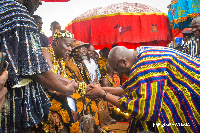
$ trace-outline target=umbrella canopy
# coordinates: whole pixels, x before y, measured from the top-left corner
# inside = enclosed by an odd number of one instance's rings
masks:
[[[40,1],[51,2],[67,2],[71,0],[42,0]]]
[[[170,21],[171,25],[173,28],[174,29],[179,28],[177,29],[181,30],[185,28],[188,28],[193,18],[199,15],[200,15],[200,1],[198,0],[173,0],[169,6],[167,7],[169,8],[168,13],[168,17]]]
[[[100,49],[106,46],[111,48],[113,44],[123,45],[129,48],[135,48],[141,45],[162,45],[166,46],[167,42],[171,39],[170,32],[168,28],[169,26],[167,15],[166,15],[159,10],[155,8],[143,4],[135,3],[128,3],[124,2],[124,3],[113,4],[109,6],[105,7],[101,7],[90,10],[77,17],[69,24],[64,29],[71,31],[74,35],[76,39],[85,42],[90,43],[94,45],[96,49]]]

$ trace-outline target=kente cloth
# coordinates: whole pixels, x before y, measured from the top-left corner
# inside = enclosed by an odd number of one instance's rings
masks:
[[[65,60],[66,70],[65,68],[66,73],[69,77],[70,78],[74,79],[75,81],[84,82],[88,84],[89,84],[90,78],[90,77],[89,73],[82,59],[75,57],[76,58],[72,58],[69,60]],[[89,115],[90,113],[93,117],[95,122],[95,126],[99,125],[98,113],[97,108],[96,102],[89,99],[85,97],[81,97],[78,93],[74,93],[71,97],[75,100],[76,104],[76,110],[78,118],[79,118],[88,113]]]
[[[30,15],[25,6],[16,1],[12,0],[1,0],[0,9],[0,50],[7,53],[7,58],[6,60],[9,64],[7,69],[8,71],[8,76],[7,85],[8,93],[6,96],[8,103],[6,104],[7,108],[3,108],[1,114],[1,132],[13,133],[16,132],[21,132],[22,129],[39,124],[43,120],[43,116],[48,114],[50,105],[51,105],[41,85],[31,80],[26,78],[31,75],[45,72],[49,70],[49,67],[42,53],[41,48],[37,26],[35,22],[33,17]],[[15,85],[18,88],[11,88]]]
[[[120,79],[118,75],[117,74],[113,74],[113,79],[107,74],[104,76],[103,77],[101,80],[102,83],[102,79],[105,78],[108,80],[111,86],[109,87],[120,87]]]
[[[107,63],[108,65],[108,59],[104,58],[105,57],[100,57],[98,63],[100,71],[102,76],[105,76],[107,72],[106,65]]]
[[[200,39],[196,37],[192,37],[189,41],[185,42],[187,43],[183,45],[183,49],[182,52],[186,53],[192,56],[193,57],[200,57],[200,45],[199,47],[200,43]]]
[[[76,64],[76,63],[73,58],[69,58],[71,59],[66,59],[65,62],[65,71],[69,78],[74,79],[77,83],[77,81],[82,82],[84,82],[84,78],[83,78],[79,69],[77,65]]]
[[[91,80],[93,83],[97,75],[97,66],[94,60],[90,58],[90,62],[87,60],[83,60],[89,72],[91,79]]]
[[[49,45],[49,41],[48,37],[41,33],[39,33],[41,45],[41,47],[48,47]]]
[[[61,118],[60,123],[63,123],[66,129],[70,132],[70,126],[71,128],[74,122],[75,124],[75,121],[74,121],[71,109],[69,106],[68,102],[55,93],[51,92],[50,93],[47,89],[46,92],[47,93],[52,105],[49,109],[52,113],[53,112],[59,114],[59,115]],[[48,119],[47,121],[43,121],[44,127],[45,129],[46,127],[46,131],[49,131],[49,127],[51,124],[50,125],[51,121],[51,118],[50,120]],[[51,131],[56,132],[56,128],[55,127],[51,129],[53,130]],[[47,124],[44,124],[45,123]]]
[[[54,93],[53,91],[51,92],[46,89],[45,91],[48,95],[48,97],[52,105],[49,109],[50,111],[49,116],[54,117],[50,114],[53,112],[59,114],[59,115],[61,118],[60,123],[64,123],[63,124],[68,131],[70,132],[70,127],[72,127],[72,124],[75,123],[71,109],[67,101],[63,99],[67,97],[62,98],[60,94],[61,93]],[[52,122],[51,119],[47,119],[49,120],[45,120],[42,122],[46,132],[50,130],[49,126],[51,125],[52,126],[51,129],[52,132],[55,132],[59,129],[56,129],[54,125],[50,123]],[[53,60],[54,58],[52,54],[51,53],[52,50],[53,52],[53,48],[51,47],[43,47],[43,49],[46,49],[51,55],[52,60],[52,64],[54,62]],[[57,71],[57,73],[54,71],[57,74],[62,76],[62,66],[60,66]],[[59,60],[57,64],[53,64],[55,69],[57,65],[60,64],[61,60]],[[63,131],[63,127],[61,130]],[[62,60],[64,61],[63,58]]]
[[[129,126],[128,132],[131,133],[145,130],[146,132],[148,128],[157,127],[158,132],[176,133],[180,132],[189,133],[199,132],[200,130],[200,74],[200,60],[194,57],[190,56],[186,54],[170,48],[162,47],[141,47],[137,49],[138,53],[136,62],[135,62],[130,71],[129,80],[121,87],[125,90],[126,94],[120,97],[119,100],[121,107],[133,116]],[[146,126],[147,122],[152,122],[157,122],[152,124],[151,126]]]
[[[102,85],[103,81],[104,77],[105,78],[109,81],[110,85],[107,86],[109,87],[116,87],[114,86],[115,84],[115,83],[113,79],[115,78],[112,79],[107,73],[105,76],[103,76],[100,82]]]

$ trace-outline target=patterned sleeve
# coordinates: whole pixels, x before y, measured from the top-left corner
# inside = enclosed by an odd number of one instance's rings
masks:
[[[12,81],[11,85],[13,85],[19,82],[24,76],[31,75],[44,72],[50,69],[42,53],[37,27],[33,18],[21,4],[14,1],[15,2],[9,2],[4,5],[2,9],[2,6],[0,10],[2,14],[3,15],[0,15],[1,22],[0,26],[1,30],[0,32],[1,38],[1,50],[6,52],[8,56],[7,60],[9,63],[8,69],[9,71],[9,78],[11,83]]]
[[[139,119],[145,121],[150,121],[148,120],[156,121],[160,112],[162,98],[163,98],[164,87],[166,83],[165,82],[167,81],[163,80],[161,81],[155,82],[143,83],[133,90],[130,94],[126,94],[120,97],[119,102],[122,108],[128,112],[129,113],[135,116],[136,119]]]
[[[163,99],[164,89],[166,87],[167,83],[167,74],[165,70],[165,63],[157,63],[156,59],[153,57],[150,62],[148,55],[146,59],[142,57],[138,60],[136,64],[132,68],[131,72],[129,76],[129,79],[122,87],[125,91],[127,93],[119,98],[119,102],[122,108],[132,115],[137,119],[144,120],[142,121],[147,121],[152,120],[150,121],[155,121],[157,120],[160,113],[161,107],[161,103]]]

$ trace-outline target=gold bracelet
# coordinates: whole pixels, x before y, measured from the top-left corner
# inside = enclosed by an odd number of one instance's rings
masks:
[[[84,82],[78,82],[78,90],[75,91],[78,92],[81,96],[82,97],[86,94],[87,86],[88,85]]]

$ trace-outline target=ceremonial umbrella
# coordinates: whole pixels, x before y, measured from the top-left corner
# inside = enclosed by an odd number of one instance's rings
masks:
[[[199,0],[172,0],[171,4],[168,7],[168,17],[171,24],[171,26],[173,29],[173,33],[174,37],[178,34],[185,28],[191,27],[190,26],[190,24],[193,18],[199,15],[200,15],[200,5]]]
[[[71,0],[42,0],[40,1],[51,2],[67,2]]]
[[[112,48],[113,43],[114,44],[126,46],[128,48],[135,48],[139,46],[150,45],[157,45],[166,46],[171,39],[168,20],[167,15],[163,13],[159,10],[155,8],[143,4],[137,3],[128,3],[124,2],[124,3],[113,4],[109,6],[105,7],[101,7],[90,10],[77,17],[69,24],[64,29],[71,31],[74,35],[75,39],[84,42],[92,44],[95,46],[95,49],[101,49],[106,46],[107,47]]]
[[[173,37],[174,39],[180,35],[183,30],[183,29],[188,28],[190,27],[190,23],[191,23],[193,18],[199,15],[200,15],[200,7],[199,0],[172,0],[171,4],[168,7],[168,16],[172,30]]]

